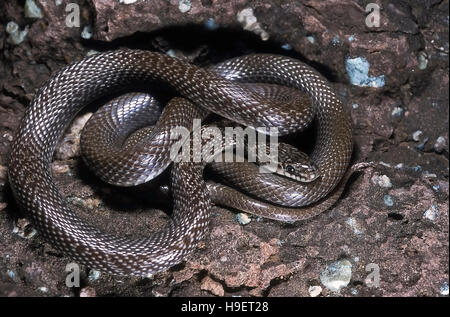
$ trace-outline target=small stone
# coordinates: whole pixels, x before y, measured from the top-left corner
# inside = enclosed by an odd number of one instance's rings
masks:
[[[316,297],[320,295],[322,291],[322,287],[320,286],[310,286],[308,290],[309,293],[311,297]]]
[[[207,29],[211,30],[215,30],[219,28],[219,25],[216,24],[214,19],[213,18],[209,18],[204,24]]]
[[[399,117],[403,115],[404,111],[402,107],[397,106],[392,110],[391,115],[395,117]]]
[[[26,0],[24,8],[25,17],[32,18],[43,18],[43,14],[41,10],[36,4],[33,0]]]
[[[443,151],[446,145],[446,141],[444,137],[440,136],[439,136],[436,141],[434,145],[434,148],[435,152],[440,153]]]
[[[208,276],[206,276],[202,281],[201,286],[201,290],[205,290],[208,291],[214,295],[219,296],[224,296],[224,291],[223,286],[219,283],[215,281]]]
[[[13,21],[10,21],[6,26],[6,31],[9,35],[8,39],[7,40],[8,42],[15,45],[19,45],[25,38],[28,32],[28,26],[25,27],[24,30],[20,31],[19,28],[18,24]]]
[[[355,36],[353,35],[352,35],[348,37],[348,41],[351,42],[353,42],[355,40]]]
[[[363,87],[372,87],[377,88],[385,86],[385,75],[376,76],[378,77],[369,76],[369,71],[370,65],[366,58],[362,57],[356,57],[354,58],[347,58],[345,62],[346,70],[350,79],[350,84]]]
[[[315,40],[314,36],[308,36],[306,37],[308,41],[312,44],[316,43],[315,42]]]
[[[263,41],[265,41],[269,39],[269,34],[263,29],[255,16],[252,8],[246,8],[238,12],[237,17],[238,22],[242,25],[244,30],[247,30],[259,35]]]
[[[178,7],[180,11],[180,12],[185,13],[189,11],[190,11],[192,5],[190,0],[180,0],[179,3]]]
[[[353,109],[356,109],[360,106],[358,104],[354,103],[352,106]]]
[[[89,270],[88,276],[88,280],[92,282],[98,280],[100,278],[101,274],[101,272],[93,269]]]
[[[96,292],[94,288],[89,286],[81,289],[80,292],[79,296],[82,297],[96,297]]]
[[[426,210],[423,216],[427,219],[431,221],[437,220],[436,219],[439,213],[439,211],[436,205],[432,204],[430,208]]]
[[[392,184],[389,177],[386,175],[382,175],[380,176],[373,176],[371,180],[372,180],[373,183],[378,185],[379,186],[383,188],[391,188],[392,186]]]
[[[246,225],[251,222],[251,219],[247,214],[243,213],[238,213],[236,216],[237,221],[242,225]]]
[[[88,25],[86,27],[85,25],[81,34],[81,36],[82,38],[87,40],[88,39],[92,38],[93,34],[92,29],[92,27]]]
[[[293,47],[289,44],[283,44],[281,47],[282,49],[287,50],[291,50],[292,48]]]
[[[48,292],[48,288],[46,287],[39,287],[38,290],[43,293],[47,293]]]
[[[449,286],[447,282],[443,282],[445,283],[441,286],[440,290],[440,294],[446,296],[450,295],[449,294]]]
[[[346,287],[349,283],[351,279],[352,273],[351,268],[352,270],[352,264],[347,260],[340,260],[335,262],[334,262],[327,266],[325,270],[320,274],[320,280],[323,285],[328,289],[333,292],[340,292],[341,288]]]
[[[119,3],[127,4],[131,4],[136,2],[138,0],[119,0]]]
[[[99,53],[99,51],[93,50],[89,50],[88,52],[87,50],[86,56],[90,56],[95,55]]]
[[[420,130],[415,131],[412,135],[412,139],[416,142],[420,141],[420,138],[423,134],[424,133]]]
[[[419,64],[418,66],[420,70],[423,70],[427,68],[428,61],[428,57],[426,52],[423,51],[419,53],[418,60]]]
[[[385,204],[390,207],[394,205],[394,202],[391,196],[389,195],[384,195],[383,199]]]

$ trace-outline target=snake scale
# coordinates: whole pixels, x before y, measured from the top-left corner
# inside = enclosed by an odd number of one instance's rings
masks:
[[[353,147],[350,117],[326,80],[312,68],[297,60],[279,55],[255,54],[235,58],[206,69],[159,53],[137,50],[120,49],[95,55],[69,65],[52,75],[37,92],[25,115],[12,145],[9,167],[9,179],[15,197],[19,204],[29,215],[40,234],[57,249],[79,263],[98,270],[120,275],[150,275],[173,266],[183,260],[207,234],[212,201],[225,204],[233,201],[236,208],[248,211],[259,208],[256,212],[266,217],[283,221],[296,221],[311,217],[329,208],[338,198],[348,178],[357,168],[348,168]],[[213,164],[212,168],[225,175],[233,172],[239,176],[231,181],[249,189],[249,198],[234,189],[211,181],[205,182],[203,175],[205,164],[182,162],[174,164],[171,171],[171,185],[174,199],[172,219],[165,229],[149,237],[134,239],[115,236],[101,231],[78,217],[69,207],[53,181],[51,170],[52,156],[58,141],[68,125],[80,109],[100,98],[119,90],[129,90],[144,83],[150,85],[168,85],[184,99],[176,98],[177,103],[190,108],[173,113],[202,117],[206,110],[244,125],[277,127],[281,135],[292,133],[303,127],[307,122],[279,100],[269,100],[243,83],[263,83],[279,85],[300,91],[309,98],[313,115],[317,123],[318,136],[310,158],[317,168],[320,177],[308,184],[281,177],[276,175],[257,173],[257,177],[250,179],[247,174],[257,167],[253,164]],[[97,165],[104,169],[99,175],[126,185],[147,181],[161,172],[147,169],[146,165],[157,165],[161,169],[167,168],[168,163],[159,163],[157,153],[142,160],[144,153],[108,160],[97,154]],[[136,143],[146,149],[152,130],[145,133],[134,133],[129,148],[136,148]],[[138,112],[117,115],[137,122],[134,128],[141,125],[140,118],[143,113],[152,111],[141,107]],[[85,146],[89,152],[89,137],[85,137]],[[258,202],[254,197],[263,197],[267,202]],[[137,104],[141,104],[140,96],[135,96]],[[159,142],[159,151],[163,151],[163,143]],[[200,105],[192,111],[191,104]],[[166,116],[169,123],[173,115]],[[113,125],[111,130],[112,134],[117,128]],[[95,154],[95,147],[91,147],[91,153]]]

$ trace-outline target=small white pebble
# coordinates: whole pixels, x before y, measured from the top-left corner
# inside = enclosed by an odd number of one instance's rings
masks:
[[[247,214],[243,213],[238,213],[236,216],[236,218],[239,223],[239,224],[244,225],[245,225],[251,222],[251,219]]]
[[[35,18],[39,19],[43,17],[43,14],[41,10],[36,4],[33,0],[26,0],[24,8],[24,11],[25,17],[31,18]]]
[[[93,33],[92,30],[91,26],[88,25],[84,27],[82,33],[81,32],[81,37],[84,39],[88,39],[92,38]]]
[[[320,286],[310,286],[308,290],[309,293],[311,297],[316,297],[320,295],[322,291],[322,287]]]
[[[420,141],[420,138],[423,134],[424,133],[420,130],[415,131],[412,135],[412,139],[417,142]]]
[[[449,294],[449,286],[447,282],[443,282],[445,283],[441,286],[440,290],[440,294],[446,296],[450,295]]]
[[[439,136],[436,141],[434,145],[434,150],[438,153],[442,152],[445,147],[446,143],[445,137]]]
[[[178,7],[180,11],[180,12],[184,13],[188,12],[191,8],[191,1],[189,0],[180,0],[179,3]]]
[[[397,116],[397,117],[402,115],[404,110],[402,109],[404,108],[398,107],[394,107],[394,108],[391,113],[392,116]]]
[[[328,289],[334,292],[340,292],[341,288],[346,287],[349,283],[351,279],[352,273],[351,268],[352,270],[352,264],[347,260],[340,260],[335,262],[334,262],[327,266],[325,270],[320,274],[320,280],[323,285]]]
[[[437,206],[433,204],[430,208],[426,210],[423,216],[427,219],[431,221],[437,220],[436,219],[439,213]]]
[[[389,177],[386,175],[382,175],[380,176],[373,176],[371,180],[372,180],[373,183],[378,185],[379,186],[383,188],[391,188],[392,186],[392,184]]]

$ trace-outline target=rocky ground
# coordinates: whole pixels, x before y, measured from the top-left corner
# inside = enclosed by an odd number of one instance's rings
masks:
[[[380,8],[379,20],[364,10],[369,1],[350,0],[336,1],[305,0],[297,1],[201,0],[87,0],[25,1],[14,0],[0,2],[0,296],[212,296],[448,296],[449,241],[448,80],[448,1],[376,1]],[[66,287],[66,265],[72,261],[56,251],[39,236],[14,203],[7,180],[7,168],[9,148],[18,124],[36,89],[56,70],[87,55],[119,47],[151,49],[185,57],[201,65],[252,52],[270,52],[293,56],[312,65],[333,83],[352,115],[354,125],[355,149],[354,161],[373,161],[381,163],[353,178],[343,196],[332,209],[306,222],[290,225],[252,217],[246,226],[239,223],[234,212],[219,208],[214,209],[208,238],[187,261],[152,278],[125,278],[102,274],[82,266],[80,287]],[[164,198],[158,201],[152,185],[124,189],[106,185],[94,177],[79,159],[77,135],[89,112],[84,112],[64,139],[55,156],[53,171],[59,187],[77,213],[101,228],[118,234],[147,235],[163,226],[167,220]]]

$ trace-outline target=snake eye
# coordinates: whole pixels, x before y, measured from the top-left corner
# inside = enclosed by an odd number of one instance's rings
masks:
[[[286,171],[289,173],[293,174],[295,172],[295,168],[293,166],[289,165],[286,166]]]

